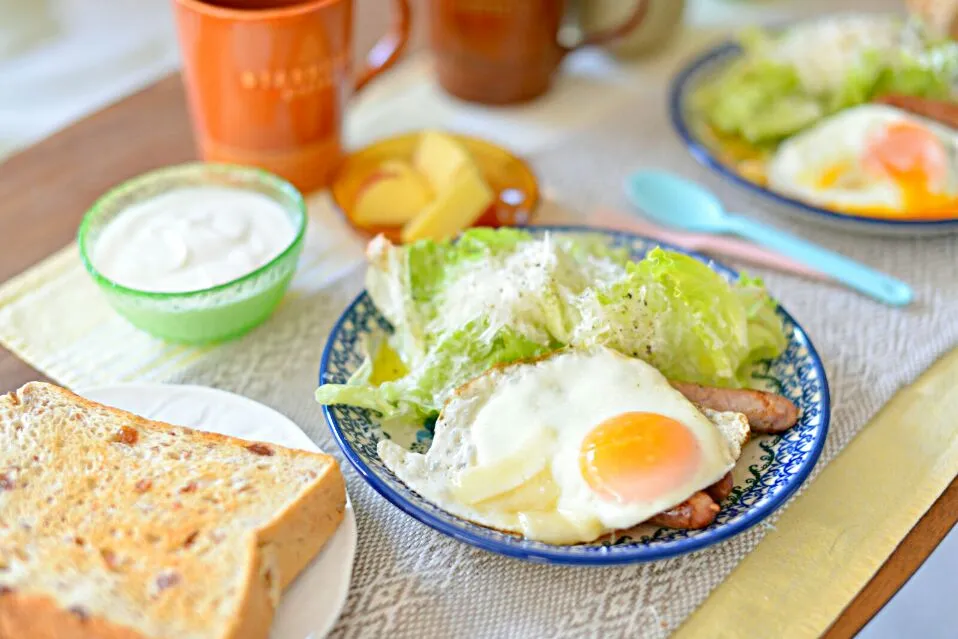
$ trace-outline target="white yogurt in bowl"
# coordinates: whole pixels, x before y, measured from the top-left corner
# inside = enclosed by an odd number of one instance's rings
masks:
[[[103,276],[122,286],[146,292],[190,292],[225,284],[264,266],[281,254],[293,242],[296,232],[283,206],[265,194],[250,190],[218,185],[183,186],[133,204],[103,228],[91,257],[94,265]]]
[[[111,306],[134,325],[156,337],[175,342],[199,344],[234,338],[261,324],[279,305],[293,278],[304,244],[308,220],[304,198],[291,184],[274,175],[247,166],[194,162],[155,170],[132,179],[112,189],[95,202],[85,216],[77,236],[82,263]]]

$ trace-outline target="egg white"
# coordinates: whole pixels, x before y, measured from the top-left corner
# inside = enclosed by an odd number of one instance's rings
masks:
[[[946,145],[953,146],[958,145],[958,134],[949,129],[891,106],[867,104],[845,110],[823,120],[814,126],[790,138],[781,144],[768,165],[768,185],[775,191],[820,206],[840,211],[884,210],[905,212],[905,196],[900,185],[889,177],[870,174],[862,169],[861,161],[870,137],[890,124],[907,121],[919,124],[932,132]],[[844,178],[833,186],[826,188],[821,187],[822,176],[836,165],[845,165],[848,170]]]
[[[586,351],[565,350],[533,363],[519,363],[492,370],[458,389],[437,420],[433,442],[426,455],[410,452],[389,440],[379,441],[378,452],[385,465],[412,489],[447,512],[482,525],[553,543],[589,542],[610,531],[628,529],[679,503],[720,479],[734,464],[749,433],[747,418],[737,413],[703,413],[671,386],[662,374],[650,365],[604,347]],[[658,413],[684,424],[695,437],[701,454],[699,466],[681,487],[640,502],[623,503],[602,498],[591,489],[580,471],[579,452],[586,434],[606,419],[631,411]],[[477,502],[462,497],[470,477],[472,496],[488,488],[495,496]],[[505,484],[516,489],[499,492]]]

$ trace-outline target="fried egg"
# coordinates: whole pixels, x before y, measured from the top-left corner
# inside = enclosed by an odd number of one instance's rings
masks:
[[[842,111],[782,143],[769,163],[768,183],[773,190],[834,211],[883,217],[933,217],[958,214],[958,167],[955,156],[958,151],[958,132],[890,106],[869,104]]]
[[[437,421],[432,445],[426,454],[410,452],[387,438],[378,442],[378,455],[396,476],[424,498],[451,513],[478,524],[549,543],[564,544],[593,541],[604,534],[630,528],[684,501],[695,492],[715,483],[732,468],[749,433],[747,419],[738,413],[709,413],[708,417],[671,386],[662,374],[650,365],[606,348],[590,350],[565,350],[534,362],[518,363],[496,368],[461,387],[445,405]]]

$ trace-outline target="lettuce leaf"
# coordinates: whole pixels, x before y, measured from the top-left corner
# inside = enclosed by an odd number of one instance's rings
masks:
[[[917,56],[907,52],[899,52],[888,67],[883,69],[876,81],[873,95],[893,93],[936,99],[947,99],[952,96],[953,84],[958,76],[958,43],[949,41],[936,44]]]
[[[775,312],[775,307],[758,280],[744,277],[734,285],[729,285],[723,277],[698,260],[684,254],[654,248],[642,261],[629,265],[627,276],[597,293],[598,310],[592,322],[578,337],[581,345],[602,344],[649,362],[670,378],[712,385],[739,387],[749,384],[751,366],[761,360],[777,357],[784,349],[786,342],[781,322]]]
[[[702,262],[683,254],[655,248],[640,262],[629,262],[624,249],[612,247],[602,237],[535,237],[525,231],[477,229],[464,233],[458,242],[421,242],[401,247],[377,240],[370,247],[369,291],[375,304],[394,325],[394,333],[365,343],[366,361],[345,385],[323,384],[315,395],[321,404],[346,404],[375,410],[388,418],[428,421],[457,387],[499,364],[537,357],[568,346],[586,348],[600,344],[648,361],[671,378],[714,385],[741,386],[749,384],[752,364],[779,355],[787,344],[781,322],[760,281],[745,277],[733,286]]]
[[[370,409],[390,418],[413,421],[423,421],[439,410],[452,390],[496,365],[539,356],[562,347],[558,342],[539,344],[508,329],[499,330],[491,338],[484,336],[484,326],[467,326],[440,339],[419,366],[402,377],[372,385],[370,379],[376,369],[372,363],[376,355],[371,355],[346,385],[324,384],[316,390],[316,400],[321,404],[346,404]]]
[[[854,52],[857,62],[844,69],[836,80],[814,90],[802,84],[796,65],[775,55],[777,42],[787,38],[789,31],[775,37],[754,28],[740,35],[743,53],[696,89],[692,97],[692,109],[716,130],[727,135],[738,136],[754,144],[773,144],[808,127],[824,117],[843,109],[866,103],[883,94],[896,93],[919,97],[946,99],[952,95],[954,83],[958,77],[958,42],[932,38],[921,24],[911,22],[900,26],[899,42],[893,46],[859,44],[859,50]]]
[[[472,265],[512,251],[519,244],[532,238],[529,233],[516,229],[501,229],[476,228],[465,232],[458,242],[422,240],[403,247],[394,246],[382,237],[375,238],[366,250],[370,265],[366,278],[366,288],[375,305],[395,329],[391,341],[392,347],[401,354],[407,365],[413,366],[425,356],[435,336],[430,334],[429,327],[440,314],[442,293],[447,290],[449,282],[457,279],[463,270]]]

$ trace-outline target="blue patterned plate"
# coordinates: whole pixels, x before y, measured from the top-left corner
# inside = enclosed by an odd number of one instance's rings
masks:
[[[483,549],[526,560],[549,563],[606,565],[657,560],[697,550],[724,540],[755,525],[783,504],[809,475],[824,446],[829,422],[829,390],[822,363],[807,335],[784,309],[778,309],[790,338],[786,352],[775,361],[766,363],[756,374],[772,389],[787,396],[801,408],[801,422],[781,436],[757,436],[746,446],[733,474],[735,488],[712,525],[699,531],[675,530],[642,525],[615,538],[582,545],[558,546],[527,540],[476,525],[451,515],[428,502],[403,484],[379,459],[375,448],[383,435],[376,413],[348,406],[327,406],[322,410],[345,456],[368,483],[395,506],[422,522],[450,536]],[[364,292],[347,308],[332,331],[322,357],[319,378],[321,383],[345,383],[362,362],[362,336],[371,332],[391,329]],[[640,259],[658,243],[631,234],[580,227],[532,227],[534,233],[603,234],[614,244],[629,249],[633,259]],[[711,267],[732,281],[738,274],[713,262]]]
[[[670,95],[670,114],[673,125],[696,161],[717,173],[725,179],[746,190],[749,194],[763,198],[767,203],[777,205],[777,209],[798,219],[827,225],[850,231],[874,235],[907,236],[944,234],[958,232],[958,217],[919,219],[887,219],[840,213],[806,203],[756,184],[743,177],[731,167],[721,161],[699,133],[690,104],[690,98],[697,87],[712,77],[742,53],[741,47],[733,42],[727,42],[705,52],[688,64],[676,77],[672,85]]]

